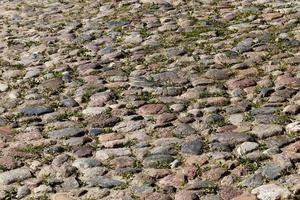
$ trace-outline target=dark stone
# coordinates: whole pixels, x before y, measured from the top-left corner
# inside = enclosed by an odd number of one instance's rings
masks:
[[[75,99],[70,98],[62,100],[61,104],[63,105],[61,106],[68,107],[76,107],[80,105],[74,100]]]
[[[97,128],[91,128],[89,131],[89,135],[92,136],[97,136],[101,134],[102,133],[101,129]]]
[[[180,124],[175,128],[174,132],[175,134],[180,136],[181,135],[190,135],[196,133],[196,130],[189,125],[187,124]]]
[[[56,154],[64,152],[64,148],[60,146],[52,146],[48,148],[43,151],[47,154]]]
[[[189,141],[183,144],[181,148],[181,152],[183,153],[190,154],[198,155],[201,154],[202,150],[203,143],[202,142],[200,139],[194,139],[196,140]]]
[[[231,149],[228,145],[220,143],[213,143],[209,144],[209,146],[212,151],[216,151],[223,152],[221,151],[230,152],[231,150]]]
[[[21,113],[28,116],[40,115],[48,113],[54,112],[54,109],[49,107],[37,106],[39,107],[28,107],[21,110]]]
[[[263,98],[265,97],[269,97],[275,90],[272,88],[262,88],[260,92],[259,96]]]

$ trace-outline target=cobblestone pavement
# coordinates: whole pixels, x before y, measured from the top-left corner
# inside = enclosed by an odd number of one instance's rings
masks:
[[[296,200],[300,198],[300,0],[84,0],[1,0],[0,7],[0,200],[21,199],[36,200],[138,200]]]

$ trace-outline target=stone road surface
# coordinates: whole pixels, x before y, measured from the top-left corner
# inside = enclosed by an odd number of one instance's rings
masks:
[[[0,7],[0,199],[55,200],[221,200],[298,200],[300,196],[300,0],[90,0],[1,0]]]

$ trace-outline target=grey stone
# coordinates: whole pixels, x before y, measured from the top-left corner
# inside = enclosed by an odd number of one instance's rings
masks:
[[[232,145],[238,144],[244,142],[249,141],[253,138],[252,137],[244,133],[228,132],[224,132],[226,133],[221,133],[213,135],[210,137],[210,141],[219,141],[221,143]]]
[[[256,173],[258,174],[254,174],[247,177],[242,181],[241,181],[240,185],[244,187],[252,188],[260,186],[262,183],[263,185],[263,175],[262,177],[261,173]]]
[[[174,132],[176,135],[181,136],[191,135],[197,132],[196,131],[196,130],[189,125],[187,124],[180,124],[175,128]]]
[[[125,185],[125,183],[121,181],[109,178],[102,176],[93,176],[95,177],[91,177],[88,179],[83,179],[83,181],[87,184],[86,187],[96,187],[109,188],[120,187]]]
[[[202,142],[200,139],[194,139],[196,140],[192,140],[187,142],[183,144],[182,144],[181,148],[181,152],[183,153],[197,155],[201,154],[202,150],[203,143]]]
[[[275,179],[279,178],[282,174],[282,169],[280,167],[273,164],[268,164],[264,166],[260,169],[262,175],[268,179],[272,180]]]
[[[228,70],[224,69],[212,69],[208,70],[205,74],[207,77],[213,79],[217,80],[221,80],[228,79],[229,78],[229,74]]]
[[[79,106],[78,101],[77,103],[74,99],[70,98],[69,98],[62,100],[61,104],[63,105],[61,106],[68,107],[75,107]]]
[[[73,137],[82,136],[84,134],[84,130],[80,128],[66,128],[64,129],[56,130],[48,133],[49,138],[60,139],[68,137]]]
[[[15,169],[1,173],[0,176],[0,184],[6,185],[9,184],[16,182],[22,181],[27,179],[31,177],[32,177],[32,175],[29,169],[25,168],[17,168],[19,169]]]
[[[99,161],[92,158],[78,158],[80,159],[76,159],[73,163],[72,166],[73,166],[79,169],[85,169],[94,167],[99,166],[100,166],[101,163]]]
[[[272,124],[259,124],[252,129],[252,133],[258,137],[262,139],[263,138],[271,137],[272,136],[279,135],[283,133],[283,129],[280,125]]]
[[[21,199],[30,194],[31,191],[30,190],[28,186],[22,186],[20,187],[19,187],[17,191],[16,198]]]
[[[157,154],[155,155],[151,155],[145,158],[144,157],[143,163],[144,167],[156,168],[161,167],[168,167],[170,164],[174,159],[172,156],[164,154]]]
[[[67,189],[74,189],[79,187],[80,186],[78,182],[74,177],[72,177],[64,179],[64,182],[61,184],[62,188]]]

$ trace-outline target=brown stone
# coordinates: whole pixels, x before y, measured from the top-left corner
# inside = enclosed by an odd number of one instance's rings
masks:
[[[251,194],[247,192],[244,192],[244,193],[232,199],[233,200],[257,200],[256,196]]]
[[[169,195],[161,193],[156,192],[154,193],[150,193],[142,194],[140,197],[141,200],[172,200],[172,199]]]
[[[239,190],[233,187],[229,186],[225,186],[221,188],[220,195],[223,200],[231,200],[233,198],[238,196],[242,194],[243,193]]]
[[[267,21],[271,21],[271,20],[279,18],[283,16],[283,14],[281,13],[265,13],[264,15],[263,13],[263,18]]]
[[[228,99],[224,97],[210,97],[206,99],[207,103],[207,105],[214,106],[223,106],[227,104],[228,104]]]
[[[47,80],[43,82],[43,83],[39,85],[39,89],[43,91],[47,91],[56,92],[61,86],[62,88],[63,82],[64,81],[60,78],[54,78]]]
[[[63,193],[58,193],[56,194],[55,194],[51,196],[51,200],[75,200],[75,198],[71,197],[67,194]]]
[[[116,167],[114,168],[119,168],[132,167],[134,164],[135,160],[133,158],[126,156],[121,156],[123,157],[118,157],[112,160],[111,162],[112,166]]]

